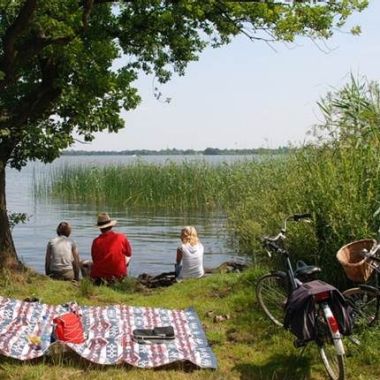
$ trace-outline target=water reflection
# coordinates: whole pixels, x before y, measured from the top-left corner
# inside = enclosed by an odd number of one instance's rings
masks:
[[[41,176],[49,170],[53,170],[60,165],[65,164],[107,165],[113,163],[126,163],[133,162],[137,158],[125,156],[105,157],[94,156],[84,157],[63,157],[48,166],[40,163],[31,163],[20,172],[12,169],[7,170],[7,201],[8,209],[12,212],[25,212],[31,217],[26,224],[17,225],[14,229],[13,234],[17,251],[25,263],[40,272],[44,272],[44,260],[47,241],[54,236],[57,224],[62,220],[68,220],[73,226],[72,237],[78,244],[80,254],[83,259],[90,258],[90,248],[93,239],[98,235],[99,231],[95,226],[97,211],[107,211],[118,223],[116,229],[127,234],[133,248],[133,257],[130,268],[130,274],[135,275],[145,272],[156,274],[161,272],[173,270],[176,248],[178,246],[180,229],[185,225],[195,225],[205,249],[205,266],[213,267],[230,258],[233,254],[228,246],[224,215],[220,213],[195,213],[183,214],[153,211],[133,211],[102,205],[92,205],[73,203],[64,203],[48,198],[34,198],[32,190],[33,178]],[[153,162],[165,162],[169,159],[161,156],[158,158],[146,157]]]

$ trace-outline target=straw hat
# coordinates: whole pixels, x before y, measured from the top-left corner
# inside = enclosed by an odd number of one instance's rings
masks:
[[[115,226],[117,222],[116,220],[111,220],[111,219],[108,214],[109,213],[103,212],[101,213],[99,213],[97,219],[97,223],[96,227],[103,229],[109,227]]]

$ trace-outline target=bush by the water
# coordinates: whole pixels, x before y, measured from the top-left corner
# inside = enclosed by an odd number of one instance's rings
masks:
[[[246,190],[242,199],[236,199],[230,214],[230,220],[240,241],[247,251],[258,242],[256,238],[265,233],[277,232],[280,221],[289,214],[308,211],[313,212],[314,220],[311,226],[299,225],[290,227],[288,246],[296,257],[312,261],[322,266],[326,279],[344,285],[345,277],[335,258],[336,251],[343,245],[357,239],[377,237],[379,225],[380,189],[380,143],[380,89],[377,83],[360,82],[353,80],[342,89],[329,94],[319,104],[326,121],[315,128],[313,143],[289,155],[286,161],[272,161],[261,166],[256,181],[245,180],[245,184],[240,183]]]

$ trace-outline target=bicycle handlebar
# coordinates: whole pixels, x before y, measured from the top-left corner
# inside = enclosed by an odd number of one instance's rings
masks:
[[[283,226],[280,231],[276,236],[272,237],[267,236],[263,237],[263,245],[267,252],[270,258],[271,256],[270,251],[274,252],[288,256],[288,252],[282,248],[279,244],[280,244],[285,240],[286,236],[286,229],[287,231],[286,225],[288,221],[293,221],[297,222],[302,221],[309,221],[312,217],[312,213],[303,213],[301,214],[294,214],[287,217],[284,221]]]
[[[287,254],[287,251],[280,247],[276,241],[269,237],[265,237],[263,241],[264,248],[273,252],[275,252],[281,254]]]
[[[311,213],[306,213],[302,214],[294,214],[292,217],[293,220],[297,222],[298,221],[306,219],[311,219],[312,217]]]
[[[367,259],[368,260],[376,261],[376,262],[380,263],[380,257],[377,256],[377,254],[380,250],[380,244],[379,244],[372,248],[370,252],[363,250],[361,253],[363,258]]]

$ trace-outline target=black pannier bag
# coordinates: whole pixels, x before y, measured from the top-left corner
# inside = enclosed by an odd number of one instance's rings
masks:
[[[324,292],[328,292],[329,296],[328,303],[332,312],[334,315],[338,324],[341,335],[350,335],[352,330],[353,321],[351,316],[353,311],[340,291],[331,285],[319,280],[315,280],[304,284],[292,292],[287,301],[284,323],[284,327],[289,330],[299,339],[305,342],[316,339],[315,335],[316,331],[315,326],[315,295]]]

